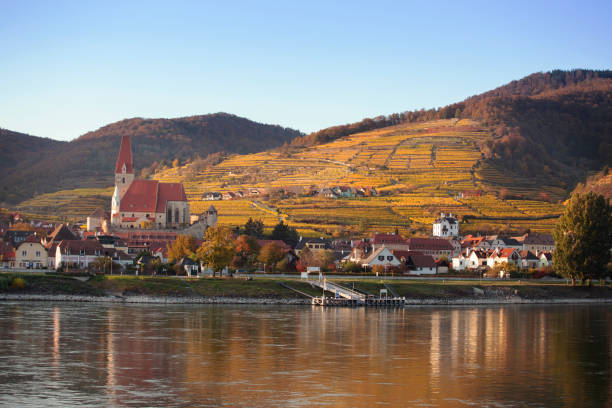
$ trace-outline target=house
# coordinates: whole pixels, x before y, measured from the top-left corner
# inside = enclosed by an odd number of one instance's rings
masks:
[[[12,244],[12,246],[16,247],[20,244],[25,241],[28,236],[32,235],[36,232],[32,230],[16,230],[10,229],[6,231],[4,237],[4,241]]]
[[[311,252],[315,252],[324,250],[329,248],[329,244],[328,241],[321,238],[304,238],[300,237],[300,239],[296,245],[294,249],[295,253],[299,256],[302,251],[307,247]]]
[[[320,190],[319,195],[320,195],[326,198],[338,198],[338,197],[334,191],[330,188],[324,188]]]
[[[482,268],[487,266],[487,261],[489,254],[487,251],[479,249],[473,249],[469,250],[467,258],[467,269],[472,269],[470,270]]]
[[[15,267],[15,250],[10,244],[6,242],[0,241],[0,267],[5,268],[11,268]]]
[[[86,269],[92,261],[103,256],[114,256],[114,250],[106,249],[96,240],[63,240],[56,246],[55,263],[55,270],[61,266],[78,268],[79,269]]]
[[[550,252],[540,252],[538,255],[539,262],[538,265],[541,268],[552,267],[553,263],[552,253]]]
[[[372,252],[369,257],[362,262],[362,265],[366,267],[372,267],[376,265],[381,265],[385,267],[393,267],[400,266],[401,262],[397,258],[391,251],[388,247],[381,247]]]
[[[432,256],[426,255],[410,255],[406,264],[408,268],[409,273],[419,275],[426,274],[431,275],[437,273],[437,266],[436,262]]]
[[[55,228],[50,234],[43,238],[42,242],[48,250],[52,244],[60,242],[64,240],[77,240],[79,239],[75,233],[67,225],[62,223]]]
[[[452,244],[447,239],[437,238],[410,238],[407,240],[408,250],[413,251],[418,251],[423,252],[424,255],[430,255],[434,257],[434,259],[438,259],[444,256],[450,259],[453,255],[455,250]]]
[[[47,251],[41,242],[41,240],[35,234],[27,237],[25,241],[18,246],[15,252],[15,260],[16,266],[20,268],[37,269],[47,268]]]
[[[446,215],[442,212],[440,213],[440,217],[435,220],[433,224],[433,237],[457,237],[459,234],[459,224],[457,218],[450,214]]]
[[[182,257],[176,264],[183,268],[183,269],[188,277],[197,276],[199,272],[199,267],[200,267],[199,263],[195,261],[188,257]]]
[[[519,251],[523,249],[523,245],[514,238],[497,237],[489,241],[491,248],[499,248],[501,249],[506,248],[510,248],[515,249]]]
[[[404,238],[399,235],[385,233],[375,234],[374,235],[371,242],[372,249],[375,251],[380,248],[385,247],[391,250],[400,250],[405,251],[410,250],[407,242]]]
[[[525,235],[522,242],[523,246],[522,249],[534,252],[543,252],[548,251],[553,252],[555,249],[555,245],[554,238],[549,234],[534,234],[530,233]]]
[[[222,194],[218,192],[208,192],[203,194],[202,199],[206,201],[213,201],[222,200]]]
[[[487,266],[491,268],[502,263],[513,264],[520,268],[522,261],[521,255],[518,250],[510,248],[505,248],[494,250],[487,258]]]
[[[371,243],[366,239],[362,239],[360,240],[355,240],[351,242],[352,249],[348,258],[348,261],[358,263],[360,264],[366,259],[370,256],[372,249]]]
[[[100,208],[98,208],[90,214],[87,218],[87,224],[86,231],[98,231],[103,229],[104,223],[109,221],[110,217],[105,211]]]
[[[222,199],[225,200],[231,200],[237,197],[236,196],[233,192],[225,192],[223,193],[222,194]]]
[[[526,251],[524,250],[519,252],[521,258],[521,262],[520,267],[526,269],[534,269],[538,268],[540,260],[535,254],[530,251]]]

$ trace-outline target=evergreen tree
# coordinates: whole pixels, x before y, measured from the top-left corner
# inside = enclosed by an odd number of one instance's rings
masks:
[[[264,235],[264,223],[260,220],[254,220],[251,217],[245,224],[244,229],[244,233],[249,236],[257,238],[262,238]]]
[[[289,245],[293,248],[297,243],[299,239],[299,236],[295,228],[291,227],[286,224],[281,220],[274,228],[271,235],[271,239],[276,240],[281,240]]]
[[[612,205],[601,195],[590,192],[584,195],[576,194],[571,197],[563,215],[559,219],[553,234],[555,241],[555,251],[553,255],[553,263],[555,270],[563,276],[571,279],[573,284],[577,278],[582,282],[586,279],[602,278],[606,272],[606,266],[610,259],[610,249],[612,245]]]

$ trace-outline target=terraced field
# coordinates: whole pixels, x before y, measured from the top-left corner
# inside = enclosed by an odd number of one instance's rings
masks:
[[[219,223],[231,226],[243,225],[249,217],[262,220],[268,228],[282,219],[307,236],[323,236],[346,230],[352,233],[399,230],[405,233],[429,232],[433,221],[441,211],[456,214],[463,220],[461,231],[466,233],[502,229],[550,231],[563,206],[549,203],[565,198],[565,191],[557,187],[544,185],[537,177],[532,180],[518,178],[485,162],[478,146],[491,137],[477,122],[453,119],[400,125],[356,134],[320,146],[272,151],[246,155],[232,155],[207,170],[199,170],[193,164],[165,170],[153,176],[160,181],[183,181],[194,215],[205,211],[211,203],[202,199],[206,192],[247,192],[255,188],[264,193],[284,189],[295,193],[291,199],[264,201],[257,195],[234,200],[212,202],[219,211]],[[322,187],[349,186],[356,188],[375,188],[380,195],[369,197],[333,199],[308,194]],[[91,211],[94,204],[99,205],[99,193],[90,192],[91,196],[84,195],[85,191],[75,190],[82,204],[69,200],[70,192],[62,192],[66,202],[58,212],[78,217]],[[51,208],[50,200],[56,199],[46,195],[21,204],[31,212]],[[481,191],[480,195],[462,198],[465,191]],[[502,189],[514,199],[500,199]]]

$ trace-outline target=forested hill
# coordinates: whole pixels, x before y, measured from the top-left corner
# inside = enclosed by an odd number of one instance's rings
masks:
[[[303,134],[298,131],[274,125],[260,124],[247,119],[224,113],[213,114],[173,119],[145,119],[137,118],[122,120],[86,134],[70,142],[61,142],[0,129],[0,173],[0,203],[16,203],[37,194],[81,187],[105,187],[113,184],[113,170],[120,143],[120,136],[131,135],[135,167],[140,170],[153,166],[168,165],[178,158],[179,162],[198,157],[204,158],[211,154],[219,152],[236,153],[252,153],[280,146]]]
[[[455,118],[472,119],[480,122],[490,130],[494,137],[480,147],[491,164],[524,176],[554,178],[563,179],[570,187],[583,177],[587,170],[597,170],[612,163],[612,80],[612,71],[573,70],[537,73],[487,92],[469,98],[462,102],[437,109],[398,113],[386,116],[365,119],[360,122],[328,128],[294,140],[291,144],[310,146],[330,141],[347,135],[402,123]]]

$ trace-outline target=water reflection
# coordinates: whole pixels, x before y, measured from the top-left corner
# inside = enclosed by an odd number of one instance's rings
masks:
[[[285,307],[109,305],[78,304],[0,303],[0,381],[7,392],[0,394],[0,405],[76,406],[81,405],[145,405],[149,406],[220,405],[257,407],[319,405],[343,407],[369,406],[380,403],[396,406],[432,405],[447,407],[471,405],[484,406],[608,406],[611,393],[610,369],[611,309],[607,306],[412,308],[399,310]]]

